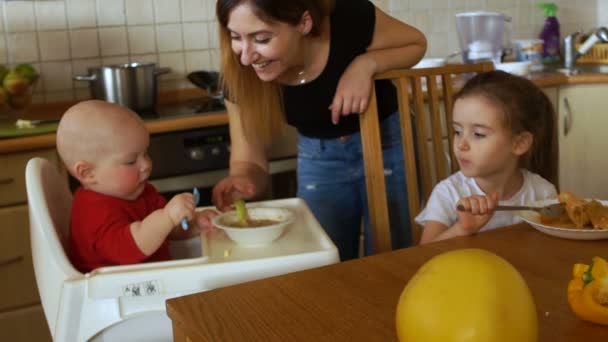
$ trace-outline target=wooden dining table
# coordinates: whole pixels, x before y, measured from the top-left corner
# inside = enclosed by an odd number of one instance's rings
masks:
[[[531,290],[536,306],[539,328],[539,341],[608,341],[608,327],[582,321],[570,311],[566,291],[574,263],[589,263],[594,256],[608,257],[608,240],[583,241],[558,238],[541,233],[524,223],[465,237],[456,238],[420,246],[411,247],[331,265],[170,299],[167,303],[167,312],[172,321],[174,341],[397,341],[395,322],[396,308],[401,293],[408,281],[421,266],[432,257],[447,251],[466,248],[480,248],[493,252],[510,262],[522,275]]]

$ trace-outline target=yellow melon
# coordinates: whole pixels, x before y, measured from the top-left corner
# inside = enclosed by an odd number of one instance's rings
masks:
[[[400,341],[448,342],[452,341],[467,342],[514,342],[536,341],[538,337],[538,328],[537,315],[533,298],[525,281],[516,269],[507,261],[493,253],[479,249],[461,249],[444,253],[434,257],[424,264],[410,280],[401,294],[397,308],[396,321],[397,333]]]

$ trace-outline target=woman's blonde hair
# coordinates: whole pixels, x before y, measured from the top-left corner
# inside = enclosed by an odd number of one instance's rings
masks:
[[[283,132],[285,121],[282,108],[281,93],[281,86],[275,82],[265,82],[260,80],[251,66],[244,66],[240,63],[239,56],[234,53],[231,46],[231,35],[227,27],[230,14],[235,7],[244,3],[249,3],[259,18],[267,23],[282,22],[297,26],[306,10],[310,15],[314,24],[309,34],[316,36],[321,34],[321,27],[323,18],[329,15],[334,5],[334,0],[218,0],[216,7],[219,29],[221,56],[221,82],[229,100],[239,106],[241,110],[243,126],[247,135],[253,134],[268,143]]]

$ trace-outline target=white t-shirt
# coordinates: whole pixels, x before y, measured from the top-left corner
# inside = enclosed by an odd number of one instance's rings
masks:
[[[456,223],[458,217],[456,207],[458,202],[461,198],[476,195],[486,195],[478,186],[473,178],[467,177],[459,171],[437,184],[433,190],[424,210],[415,218],[416,222],[423,226],[428,221],[437,221],[449,227]],[[504,201],[498,201],[502,205],[528,205],[535,201],[540,200],[557,198],[557,191],[553,184],[543,178],[539,175],[524,169],[521,169],[524,179],[523,185],[517,193],[509,199]],[[518,211],[496,211],[488,223],[482,227],[480,231],[490,230],[495,228],[514,224],[522,221],[517,215]]]

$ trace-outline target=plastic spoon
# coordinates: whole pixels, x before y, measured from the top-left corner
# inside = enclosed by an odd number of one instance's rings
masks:
[[[196,187],[194,188],[193,189],[193,194],[195,207],[197,206],[200,200],[200,195],[199,191]],[[181,222],[181,226],[183,230],[188,230],[189,228],[189,224],[187,219],[185,218],[183,218]]]

